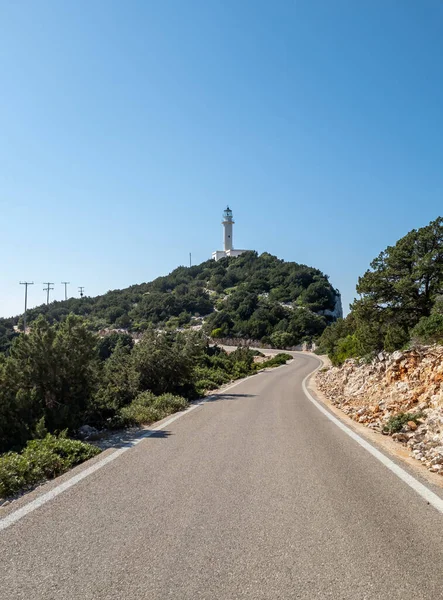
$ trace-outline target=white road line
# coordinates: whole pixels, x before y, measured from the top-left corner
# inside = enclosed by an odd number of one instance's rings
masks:
[[[306,396],[316,407],[323,414],[345,433],[378,460],[431,505],[443,514],[443,499],[436,494],[416,479],[377,449],[343,423],[343,422],[333,415],[318,401],[313,397],[307,388],[306,382],[322,365],[320,359],[318,359],[320,363],[319,367],[305,377],[302,383],[303,390]]]
[[[161,424],[140,434],[134,440],[129,440],[123,448],[116,449],[113,453],[101,459],[97,460],[94,464],[80,472],[76,475],[25,505],[0,520],[0,531],[2,531],[72,487],[87,477],[118,458],[124,453],[139,443],[144,439],[152,436],[156,432],[164,429],[172,423],[187,414],[214,398],[214,396],[221,395],[254,376],[256,375],[252,375],[238,381],[223,389],[218,393],[204,398],[198,402],[192,405],[184,411],[177,413]]]

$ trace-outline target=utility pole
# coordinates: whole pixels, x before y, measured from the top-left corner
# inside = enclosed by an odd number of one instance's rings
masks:
[[[84,294],[84,288],[83,286],[79,286],[78,288],[79,294],[80,292],[80,297],[83,298]]]
[[[71,283],[69,282],[64,282],[66,281],[60,283],[65,286],[65,302],[67,299],[67,285]]]
[[[24,332],[26,335],[26,328],[27,304],[27,294],[28,286],[34,284],[34,282],[30,282],[24,281],[26,282],[20,282],[21,285],[25,285],[25,299],[24,318],[23,322],[24,324]]]
[[[47,306],[49,303],[49,297],[50,291],[54,289],[54,288],[50,286],[52,286],[55,284],[52,282],[44,282],[42,283],[46,283],[47,287],[43,288],[44,289],[42,290],[47,292]]]
[[[192,265],[192,256],[190,252],[189,254],[189,267],[193,266]]]

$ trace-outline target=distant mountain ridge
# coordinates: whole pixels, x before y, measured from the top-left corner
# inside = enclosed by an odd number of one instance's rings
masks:
[[[317,269],[293,262],[287,262],[267,253],[248,252],[237,258],[224,258],[217,262],[210,260],[191,267],[178,267],[167,276],[159,277],[151,282],[131,286],[125,289],[111,291],[96,297],[71,298],[65,301],[57,301],[28,310],[28,325],[41,314],[51,322],[62,321],[70,312],[87,318],[94,329],[117,328],[138,332],[151,328],[163,329],[200,328],[216,337],[254,338],[279,347],[288,347],[317,338],[329,323],[342,316],[340,294],[330,283],[327,276]],[[11,319],[0,319],[0,348],[5,350],[14,336],[13,325],[22,327],[22,317],[18,316]]]

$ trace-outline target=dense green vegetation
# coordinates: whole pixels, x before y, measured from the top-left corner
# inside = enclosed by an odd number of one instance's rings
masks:
[[[357,290],[360,297],[351,305],[351,312],[345,320],[340,320],[324,331],[320,339],[319,352],[327,352],[334,364],[341,364],[346,358],[370,356],[382,350],[391,351],[403,348],[412,342],[424,343],[443,342],[443,336],[443,225],[443,218],[438,218],[427,226],[410,232],[394,245],[387,248],[371,263],[370,268],[358,281]]]
[[[67,447],[71,440],[56,441],[61,432],[75,436],[79,428],[86,424],[100,428],[114,428],[151,423],[187,406],[189,401],[232,380],[255,373],[258,369],[276,367],[292,357],[283,353],[261,363],[255,360],[255,353],[245,346],[228,354],[219,347],[209,345],[208,337],[237,337],[261,340],[277,347],[286,347],[317,338],[332,319],[330,313],[335,307],[336,293],[325,276],[318,270],[294,263],[286,263],[270,255],[250,252],[238,258],[209,261],[191,268],[179,267],[166,277],[94,298],[71,299],[28,310],[28,333],[24,336],[22,318],[0,319],[0,452],[8,452],[1,458],[0,477],[3,493],[10,493],[46,477],[57,474],[77,462],[76,447],[62,461],[55,448]],[[104,329],[113,331],[104,337],[96,332]]]
[[[159,332],[149,329],[136,345],[127,334],[113,334],[104,339],[90,330],[88,322],[76,315],[69,315],[64,321],[51,325],[42,317],[34,323],[29,335],[19,335],[14,341],[7,355],[0,355],[0,452],[23,447],[28,440],[65,430],[73,434],[83,423],[99,427],[120,427],[135,423],[151,422],[186,406],[187,401],[234,379],[254,373],[257,369],[284,363],[291,356],[280,355],[260,365],[253,361],[255,353],[248,348],[239,348],[228,354],[218,346],[209,346],[202,332]]]
[[[332,319],[324,311],[334,311],[336,292],[325,275],[316,269],[291,262],[286,262],[266,253],[259,256],[253,251],[236,258],[226,258],[217,262],[210,260],[192,267],[179,267],[167,276],[158,278],[152,282],[112,291],[97,297],[72,298],[61,302],[56,301],[28,311],[28,323],[31,327],[39,316],[44,315],[50,324],[60,322],[72,313],[87,318],[93,330],[97,331],[106,328],[126,329],[130,332],[142,332],[152,328],[171,331],[200,323],[199,317],[205,317],[205,332],[221,337],[229,336],[262,340],[276,347],[288,347],[317,338]],[[0,350],[7,351],[16,335],[12,326],[22,327],[22,317],[16,317],[9,319],[0,319]]]
[[[148,329],[137,344],[126,333],[115,333],[103,338],[92,332],[86,320],[73,314],[61,322],[51,325],[42,317],[34,322],[29,334],[16,336],[7,354],[0,354],[0,452],[5,452],[0,458],[0,497],[13,493],[46,478],[55,476],[95,454],[97,448],[66,438],[86,424],[100,428],[118,428],[134,425],[148,424],[187,407],[189,401],[234,379],[255,373],[259,369],[281,365],[293,357],[284,353],[259,363],[255,361],[256,352],[242,346],[229,353],[217,346],[211,346],[202,332],[188,331],[160,332]]]
[[[0,498],[8,497],[28,487],[48,479],[58,476],[74,466],[98,454],[100,450],[96,447],[77,440],[67,439],[64,435],[56,436],[48,434],[42,439],[37,439],[29,441],[21,453],[9,452],[0,456]]]

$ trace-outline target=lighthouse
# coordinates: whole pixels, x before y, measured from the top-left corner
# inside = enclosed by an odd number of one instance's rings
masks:
[[[234,222],[233,217],[233,213],[229,206],[223,211],[222,221],[223,229],[223,250],[218,250],[212,253],[212,258],[217,261],[225,257],[234,257],[239,256],[245,252],[247,252],[247,250],[234,249],[233,240],[233,228]]]
[[[233,249],[233,227],[234,223],[232,210],[228,206],[223,213],[223,219],[222,224],[224,228],[224,250],[225,252],[229,251]]]

